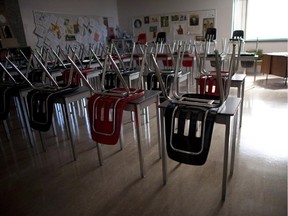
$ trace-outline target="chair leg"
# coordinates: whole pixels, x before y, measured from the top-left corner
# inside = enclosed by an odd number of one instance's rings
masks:
[[[40,143],[41,141],[42,148],[45,153],[47,151],[46,148],[46,147],[44,143],[41,131],[39,131]]]
[[[13,97],[14,102],[16,106],[16,110],[17,114],[18,117],[20,122],[21,128],[24,128],[24,122],[23,117],[20,106],[20,103],[17,97]]]
[[[57,135],[55,121],[54,116],[52,119],[52,122],[53,134],[55,138]]]
[[[7,120],[3,120],[3,124],[6,136],[6,137],[9,142],[11,139],[11,137],[9,129],[7,122]]]
[[[102,166],[103,164],[103,157],[101,148],[101,144],[100,144],[96,142],[97,153],[98,155],[99,165]]]
[[[63,108],[64,114],[65,124],[67,125],[68,133],[68,137],[70,140],[72,151],[74,161],[76,161],[77,160],[75,148],[75,145],[73,141],[71,129],[69,118],[69,107],[68,109],[69,104],[65,103],[64,106],[64,110]]]
[[[123,132],[123,124],[121,124],[120,137],[120,150],[123,150],[124,137]],[[131,113],[133,114],[132,111]]]

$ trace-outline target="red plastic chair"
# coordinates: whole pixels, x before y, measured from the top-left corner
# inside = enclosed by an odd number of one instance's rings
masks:
[[[199,90],[200,94],[212,95],[217,96],[219,95],[219,88],[216,76],[201,76],[199,80]],[[222,74],[222,79],[223,89],[225,89],[225,84],[227,79],[225,75],[224,77]]]
[[[71,78],[71,83],[72,85],[79,86],[81,81],[80,79],[80,75],[76,72],[74,71]],[[66,86],[69,82],[69,80],[71,72],[69,71],[72,69],[66,69],[62,72],[62,76],[63,82]],[[86,77],[86,73],[87,74],[91,72],[95,71],[96,70],[92,68],[88,68],[81,71]]]
[[[91,130],[92,139],[96,142],[103,144],[113,145],[117,143],[120,135],[121,124],[122,122],[123,111],[126,104],[127,103],[140,97],[144,95],[144,90],[138,90],[132,94],[128,95],[127,97],[123,97],[114,95],[106,95],[101,93],[92,95],[88,102],[88,112]],[[113,91],[125,92],[125,88],[118,88]],[[136,89],[128,89],[132,92]]]
[[[111,54],[106,57],[105,63],[111,65],[120,81],[123,87],[121,88],[115,88],[107,90],[105,88],[104,82],[106,74],[107,65],[105,65],[102,75],[102,92],[96,92],[92,86],[89,83],[80,69],[76,65],[70,57],[69,59],[73,66],[81,77],[89,87],[94,93],[88,100],[88,111],[89,119],[91,127],[91,134],[94,141],[98,143],[112,145],[116,144],[119,138],[122,120],[122,116],[125,105],[130,101],[138,98],[144,95],[144,91],[139,88],[141,84],[141,77],[143,73],[144,64],[142,64],[139,77],[138,89],[128,88],[128,86],[124,79],[120,70],[116,64]],[[145,50],[144,57],[146,54]]]
[[[182,66],[188,68],[192,68],[193,64],[193,56],[192,55],[194,54],[184,54],[183,61],[182,62]],[[184,58],[186,58],[191,58],[191,61],[190,59],[188,60]]]
[[[146,33],[140,33],[138,36],[137,43],[142,45],[146,44],[147,40]]]

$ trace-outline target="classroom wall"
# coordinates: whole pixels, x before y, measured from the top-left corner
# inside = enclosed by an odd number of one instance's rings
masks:
[[[115,27],[119,21],[120,30],[132,34],[132,23],[131,18],[137,16],[142,16],[158,14],[203,10],[216,9],[216,25],[218,33],[218,38],[229,38],[232,33],[232,12],[233,0],[177,0],[179,1],[171,0],[140,0],[104,0],[106,1],[98,0],[84,0],[80,1],[76,0],[51,0],[47,1],[41,0],[18,0],[27,44],[33,48],[37,42],[37,38],[33,33],[34,29],[33,10],[60,13],[76,14],[83,15],[85,14],[90,15],[105,16],[114,17],[115,21]],[[288,44],[286,40],[285,42],[259,42],[259,49],[263,49],[264,52],[284,51],[288,52]],[[245,44],[247,49],[252,49],[256,47],[255,42],[250,42]]]
[[[0,0],[0,13],[4,15],[5,15],[6,19],[7,19],[6,24],[7,25],[9,26],[10,30],[12,33],[13,37],[17,38],[17,41],[15,41],[15,44],[17,44],[20,46],[26,46],[26,41],[23,26],[21,17],[19,11],[20,11],[19,7],[18,0]],[[14,46],[13,42],[10,46]]]
[[[33,10],[40,11],[56,13],[64,14],[85,15],[112,17],[114,18],[115,26],[118,22],[117,0],[87,0],[83,1],[75,0],[45,0],[47,1],[41,0],[18,0],[24,28],[27,44],[28,45],[35,49],[37,41],[37,37],[33,33],[35,27],[34,23]]]
[[[184,12],[204,10],[216,9],[216,20],[215,20],[217,31],[217,37],[219,38],[230,37],[232,21],[232,5],[231,0],[180,0],[177,1],[173,0],[150,0],[142,1],[136,0],[132,1],[128,0],[118,0],[118,5],[119,23],[123,30],[125,30],[130,33],[132,33],[132,17],[142,16],[163,14],[167,13]]]
[[[218,40],[222,38],[230,38],[232,34],[232,18],[233,0],[168,0],[144,0],[118,0],[118,6],[119,24],[122,30],[128,33],[132,34],[132,23],[131,18],[138,16],[143,16],[159,14],[164,13],[170,13],[191,11],[204,10],[216,9],[216,20],[217,36]],[[264,52],[283,52],[288,51],[288,45],[287,41],[281,42],[261,42],[257,45],[259,49],[263,49]],[[245,45],[246,50],[256,48],[256,42],[247,42]]]

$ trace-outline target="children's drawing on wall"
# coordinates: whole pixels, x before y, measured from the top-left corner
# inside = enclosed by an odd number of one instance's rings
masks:
[[[189,33],[193,35],[197,35],[201,34],[201,30],[200,21],[199,14],[190,14],[189,17]]]
[[[142,21],[140,19],[136,19],[134,22],[134,28],[138,29],[142,27]]]
[[[176,12],[169,14],[158,14],[147,16],[139,16],[131,18],[131,25],[133,28],[133,36],[135,37],[142,33],[146,33],[148,41],[155,39],[158,32],[165,32],[167,35],[167,41],[176,40],[191,40],[196,38],[203,37],[203,33],[205,34],[207,28],[215,27],[216,10],[200,10],[198,11]]]
[[[169,16],[161,16],[161,27],[165,27],[163,28],[169,27]]]
[[[173,21],[179,21],[179,15],[171,15],[171,21],[175,22]]]
[[[176,29],[178,35],[183,35],[183,29],[181,25],[178,25],[177,31]]]
[[[187,32],[187,24],[183,22],[177,22],[179,23],[174,23],[173,26],[173,39],[176,40],[184,40],[186,38]]]
[[[204,18],[203,21],[203,35],[205,35],[207,29],[210,28],[214,28],[214,18]]]
[[[60,26],[56,23],[57,24],[51,23],[51,31],[55,33],[54,34],[58,37],[56,38],[61,39],[61,31]]]
[[[186,21],[187,19],[187,15],[179,15],[179,21]]]
[[[74,25],[70,23],[70,19],[65,19],[64,26],[65,24],[65,40],[68,41],[72,41],[76,40],[74,29]]]
[[[89,47],[89,45],[99,43],[106,43],[107,33],[107,28],[102,21],[104,21],[103,17],[95,17],[81,16],[65,14],[57,14],[45,12],[40,12],[34,11],[34,16],[35,28],[34,33],[37,37],[38,41],[36,45],[40,48],[44,46],[49,49],[50,48],[55,50],[60,46],[63,50],[67,48],[67,45],[84,45],[85,47]],[[107,20],[107,24],[109,27],[109,17]]]
[[[189,21],[189,25],[192,26],[198,26],[199,24],[199,15],[197,14],[193,14],[191,15],[190,16]]]
[[[150,23],[158,23],[159,21],[159,17],[157,16],[150,16]]]
[[[150,23],[149,20],[150,22],[149,16],[145,16],[144,19],[144,24],[149,24]]]
[[[152,35],[152,39],[156,38],[157,34],[157,26],[150,26],[149,29],[149,34]]]

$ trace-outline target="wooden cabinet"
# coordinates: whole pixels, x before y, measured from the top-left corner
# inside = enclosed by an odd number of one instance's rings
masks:
[[[279,53],[269,53],[263,54],[261,69],[261,72],[265,74],[271,74],[282,77],[287,78],[288,62],[287,63],[288,56],[288,52],[281,52]]]

